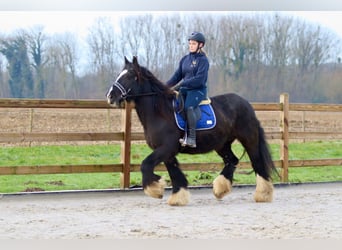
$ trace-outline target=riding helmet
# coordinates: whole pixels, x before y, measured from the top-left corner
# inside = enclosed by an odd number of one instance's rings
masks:
[[[188,37],[188,41],[191,40],[197,41],[197,42],[205,44],[205,38],[203,34],[199,32],[192,32],[190,36]]]

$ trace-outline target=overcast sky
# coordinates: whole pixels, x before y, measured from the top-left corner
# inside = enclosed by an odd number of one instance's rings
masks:
[[[206,11],[268,11],[272,10],[293,11],[310,11],[314,10],[327,11],[342,11],[342,0],[288,0],[284,1],[268,0],[214,0],[207,1],[195,0],[174,0],[170,1],[162,0],[126,0],[122,1],[104,0],[43,0],[0,0],[0,10],[92,10],[90,11],[99,10],[137,11]]]
[[[67,31],[76,32],[84,32],[92,23],[95,17],[101,15],[111,15],[114,23],[118,15],[129,12],[138,11],[142,12],[161,11],[165,12],[174,11],[278,11],[289,11],[293,14],[303,17],[307,20],[311,21],[335,31],[342,38],[342,2],[341,0],[286,0],[288,1],[254,0],[212,0],[208,1],[194,0],[175,0],[171,1],[161,0],[127,0],[121,1],[103,0],[16,0],[0,0],[0,32],[9,32],[14,29],[31,27],[38,24],[43,25],[46,31],[50,33]]]
[[[67,31],[79,34],[84,35],[95,19],[100,16],[110,16],[114,23],[118,20],[119,16],[129,14],[146,13],[148,12],[118,11],[48,11],[0,11],[0,33],[9,33],[16,29],[25,28],[23,29],[30,28],[36,25],[41,25],[45,27],[45,32],[52,33],[63,33]],[[280,13],[301,17],[308,21],[329,29],[334,32],[342,38],[342,11],[287,11],[285,12],[281,11]],[[155,11],[149,13],[160,14],[171,12],[169,11],[165,11],[161,12]]]

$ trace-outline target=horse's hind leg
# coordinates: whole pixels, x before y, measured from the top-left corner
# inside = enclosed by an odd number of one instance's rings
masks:
[[[239,160],[238,159],[234,154],[231,149],[231,142],[225,144],[223,148],[219,150],[216,150],[217,152],[222,158],[224,162],[224,167],[219,176],[215,178],[214,182],[213,183],[213,192],[215,196],[217,199],[221,199],[226,195],[231,192],[234,172]]]
[[[188,182],[185,176],[179,167],[179,164],[176,158],[177,157],[172,157],[172,158],[164,162],[167,168],[172,184],[172,193],[168,200],[168,204],[174,206],[182,206],[188,204],[188,203],[190,199],[190,194],[187,188],[188,184]]]
[[[271,202],[273,199],[273,185],[271,181],[271,179],[268,172],[266,171],[265,167],[265,163],[262,159],[261,153],[259,149],[257,148],[256,148],[251,151],[248,152],[253,168],[256,173],[256,190],[254,196],[254,200],[257,202]]]
[[[256,191],[254,195],[254,200],[257,202],[271,202],[273,199],[273,185],[271,181],[270,173],[274,168],[273,162],[266,142],[263,129],[259,127],[256,134],[249,137],[249,139],[244,140],[240,140],[240,141],[246,150],[251,162],[253,168],[256,174]],[[259,139],[255,139],[256,136]]]

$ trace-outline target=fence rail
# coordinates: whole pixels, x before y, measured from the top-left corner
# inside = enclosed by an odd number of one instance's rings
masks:
[[[121,172],[121,188],[128,188],[130,184],[130,173],[140,171],[140,164],[131,164],[131,142],[144,140],[144,134],[140,132],[132,132],[132,112],[134,105],[126,103],[125,108],[121,109],[123,113],[120,132],[76,133],[67,133],[63,132],[45,133],[30,132],[0,133],[0,143],[39,142],[82,141],[117,141],[121,142],[121,164],[100,164],[78,165],[61,165],[17,166],[0,166],[0,175],[54,174],[69,173]],[[266,139],[275,139],[279,141],[280,149],[280,160],[274,160],[275,166],[281,168],[281,181],[288,182],[288,167],[294,167],[319,166],[342,166],[342,158],[336,159],[294,160],[289,160],[289,154],[288,149],[290,139],[342,139],[342,131],[329,132],[311,131],[289,132],[289,115],[290,111],[342,112],[342,105],[338,104],[290,104],[288,94],[280,94],[280,103],[252,103],[253,108],[257,111],[280,111],[280,116],[278,119],[280,124],[279,131],[275,132],[266,132]],[[104,100],[48,100],[26,99],[0,99],[0,108],[22,108],[27,109],[31,108],[38,109],[42,108],[61,109],[113,109]],[[222,170],[223,163],[195,163],[187,164],[183,163],[181,168],[185,171],[195,170],[210,171]],[[238,168],[250,168],[251,166],[249,162],[240,162]],[[156,170],[165,171],[163,164],[156,166]]]

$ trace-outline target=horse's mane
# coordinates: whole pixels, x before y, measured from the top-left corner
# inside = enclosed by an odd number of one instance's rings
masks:
[[[175,92],[171,89],[164,83],[157,78],[153,73],[146,68],[142,66],[140,66],[140,75],[139,73],[140,81],[145,86],[143,87],[149,88],[148,92],[149,91],[156,93],[157,99],[156,97],[154,108],[161,114],[165,114],[168,109],[172,109],[172,106],[170,100],[174,98],[175,94]]]
[[[169,96],[169,97],[174,95],[174,92],[164,83],[160,81],[157,77],[153,75],[153,73],[146,68],[142,66],[140,66],[140,70],[141,74],[140,76],[142,81],[146,82],[147,80],[151,85],[152,90],[159,94]]]

